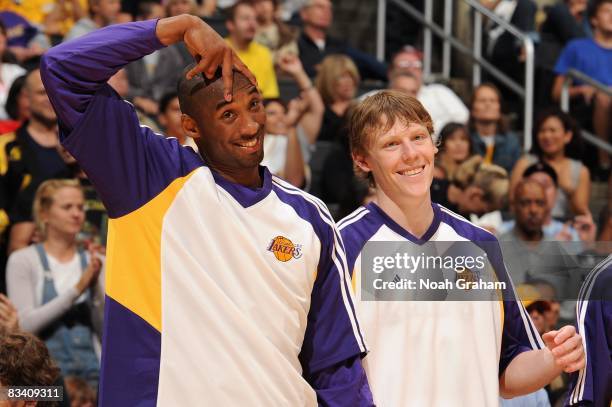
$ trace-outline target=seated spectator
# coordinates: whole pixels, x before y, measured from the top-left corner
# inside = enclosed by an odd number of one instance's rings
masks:
[[[486,83],[478,86],[474,90],[470,104],[470,117],[468,126],[471,132],[472,143],[474,153],[482,156],[485,163],[492,163],[500,166],[510,173],[521,154],[521,148],[517,136],[513,133],[507,131],[501,108],[501,95],[496,86]]]
[[[299,11],[303,25],[302,32],[298,39],[299,55],[305,70],[310,77],[316,77],[320,62],[327,56],[331,54],[343,54],[349,56],[357,66],[361,77],[367,79],[387,80],[385,65],[369,55],[349,46],[343,41],[330,36],[327,32],[331,26],[333,18],[332,2],[328,0],[307,0]]]
[[[444,171],[445,177],[451,181],[453,180],[456,169],[472,155],[472,143],[466,126],[460,123],[450,122],[443,127],[439,135],[439,141],[438,152],[436,156],[436,166],[441,167]]]
[[[390,79],[389,88],[402,91],[399,81],[404,81],[404,86],[408,85],[409,94],[416,84],[416,97],[423,105],[430,114],[433,121],[436,136],[446,124],[451,121],[466,124],[469,118],[469,111],[463,102],[451,89],[444,85],[435,83],[431,84],[424,84],[422,53],[416,49],[410,46],[405,46],[393,56],[389,75]],[[416,80],[415,84],[407,83],[406,74],[400,73],[406,71],[411,73]]]
[[[360,205],[362,199],[357,192],[358,186],[355,182],[352,159],[349,150],[349,144],[347,128],[349,111],[349,107],[354,99],[360,79],[356,66],[351,59],[343,55],[328,55],[323,61],[315,81],[315,85],[325,104],[322,125],[309,162],[312,173],[312,182],[310,188],[310,192],[321,199],[331,207],[332,214],[338,218],[351,212]]]
[[[280,99],[267,99],[264,104],[266,113],[266,117],[264,145],[264,158],[261,164],[267,166],[272,173],[286,180],[297,187],[303,187],[305,179],[305,167],[296,128],[297,122],[300,118],[301,113],[295,103],[290,103],[289,110]]]
[[[328,55],[322,62],[319,71],[315,80],[315,85],[324,102],[325,108],[322,126],[317,141],[333,141],[347,147],[348,152],[348,140],[346,130],[346,114],[350,104],[355,98],[360,81],[360,77],[356,67],[352,60],[346,56],[337,54],[339,55]]]
[[[64,38],[65,41],[82,36],[92,31],[109,25],[115,23],[121,11],[121,4],[120,0],[89,0],[89,16],[78,20]]]
[[[0,293],[0,332],[14,332],[19,330],[19,321],[18,314],[17,310],[11,301],[4,294]]]
[[[5,106],[10,88],[14,80],[20,76],[25,74],[25,70],[18,65],[6,62],[7,56],[7,32],[4,24],[0,20],[0,120],[7,120],[9,117],[5,109]]]
[[[575,69],[583,73],[607,86],[612,86],[612,17],[612,0],[596,0],[592,6],[590,20],[593,30],[593,37],[582,38],[571,41],[563,50],[555,66],[556,78],[553,90],[553,98],[558,101],[560,99],[562,87],[568,69]],[[612,98],[590,86],[579,82],[574,82],[569,91],[570,99],[582,98],[588,104],[592,105],[592,122],[595,133],[601,140],[609,142],[612,127],[610,119],[612,115]],[[598,156],[599,169],[594,176],[602,181],[607,180],[610,172],[611,162],[609,153],[600,148]]]
[[[39,57],[46,49],[35,43],[35,39],[40,36],[39,29],[20,13],[14,11],[10,11],[13,7],[18,8],[23,7],[24,3],[32,3],[30,2],[3,1],[0,5],[0,20],[4,25],[7,35],[7,47],[11,58],[3,62],[15,62],[23,65],[28,59]]]
[[[164,134],[169,137],[173,137],[177,138],[180,144],[191,147],[194,151],[198,151],[197,146],[191,137],[188,136],[183,129],[181,123],[181,118],[182,114],[180,108],[178,96],[177,92],[170,92],[161,97],[159,107],[160,105],[160,111],[158,117],[159,122],[164,129]]]
[[[7,138],[0,153],[5,158],[9,165],[1,169],[3,177],[2,195],[6,197],[5,207],[13,225],[10,232],[9,253],[30,244],[34,229],[31,213],[33,197],[38,185],[45,180],[55,178],[70,177],[71,173],[58,151],[59,139],[56,114],[48,98],[40,76],[40,71],[36,69],[27,74],[25,89],[29,102],[31,117],[29,121],[25,123],[13,134],[2,136]]]
[[[226,39],[240,58],[253,73],[264,98],[279,98],[279,93],[278,86],[271,53],[269,49],[262,45],[254,41],[256,31],[258,26],[254,6],[248,1],[240,0],[229,9],[226,25],[230,35]]]
[[[546,192],[540,183],[530,180],[522,180],[515,188],[515,199],[513,210],[516,221],[514,228],[500,236],[500,240],[509,272],[515,284],[528,283],[534,279],[543,280],[552,285],[559,299],[575,298],[576,293],[572,292],[579,284],[581,276],[577,271],[579,267],[573,258],[561,244],[544,244],[553,240],[553,239],[544,235],[543,228],[546,212]]]
[[[49,386],[54,385],[59,377],[59,370],[50,355],[44,343],[33,335],[23,332],[4,332],[0,329],[0,388],[4,388],[12,386]],[[20,402],[13,404],[9,401],[7,406],[14,406],[37,405],[33,404]]]
[[[588,0],[558,0],[556,3],[545,8],[546,18],[540,28],[541,40],[538,50],[539,63],[551,69],[553,68],[562,50],[568,42],[574,39],[590,36],[591,30],[588,21],[587,13]]]
[[[543,232],[546,238],[557,241],[592,242],[595,238],[595,226],[590,213],[579,215],[565,223],[553,218],[552,213],[554,207],[557,201],[558,189],[558,176],[554,169],[549,165],[543,162],[536,162],[525,169],[522,175],[522,179],[534,181],[540,184],[545,190],[546,202],[546,211],[543,226]],[[515,225],[515,221],[511,220],[504,223],[498,232],[501,234],[511,230]],[[511,179],[511,186],[513,182]]]
[[[415,75],[408,70],[404,69],[400,69],[394,70],[389,74],[389,82],[388,89],[403,92],[415,98],[417,98],[418,93],[421,86],[420,82]],[[369,92],[369,94],[373,92]]]
[[[86,381],[79,377],[73,376],[69,376],[64,378],[65,388],[71,401],[70,407],[96,407],[96,393]]]
[[[281,56],[287,54],[298,55],[297,40],[298,31],[284,23],[277,18],[278,0],[254,0],[253,4],[256,14],[258,26],[254,40],[270,49],[272,53],[273,60],[275,64],[279,61]]]
[[[159,102],[162,96],[169,92],[176,91],[176,85],[185,66],[179,50],[176,46],[169,46],[160,49],[127,65],[126,70],[130,87],[128,97],[136,107],[151,117],[155,117],[159,112]],[[165,17],[165,12],[161,4],[151,1],[139,3],[137,19],[140,21]]]
[[[77,238],[84,221],[84,196],[77,180],[50,180],[42,183],[36,194],[34,205],[34,213],[37,225],[43,237],[42,242],[19,250],[10,255],[7,267],[7,282],[8,294],[18,310],[22,329],[40,336],[45,341],[51,355],[57,362],[64,375],[76,375],[96,384],[99,372],[99,336],[102,320],[102,306],[104,298],[104,285],[102,260],[92,245],[88,254],[77,246]]]
[[[469,219],[474,223],[495,232],[501,224],[501,214],[498,212],[506,206],[509,182],[507,173],[504,169],[496,165],[484,163],[481,156],[473,156],[464,162],[455,170],[453,180],[448,187],[446,194],[447,201],[441,204]]]
[[[569,115],[557,109],[553,108],[542,113],[534,129],[534,142],[531,153],[518,160],[511,175],[511,190],[518,183],[527,167],[541,161],[551,166],[556,173],[559,187],[554,207],[552,211],[552,216],[559,219],[568,219],[576,215],[587,214],[589,210],[589,202],[591,187],[591,183],[589,171],[580,160],[582,156],[581,141],[579,135],[580,131],[575,122]],[[510,198],[512,202],[512,193]]]

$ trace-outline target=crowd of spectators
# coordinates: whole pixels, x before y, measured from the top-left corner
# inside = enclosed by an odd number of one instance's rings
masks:
[[[40,77],[38,59],[49,47],[115,23],[159,18],[187,13],[201,16],[222,34],[255,76],[265,99],[266,120],[263,163],[275,174],[323,199],[338,220],[372,198],[371,186],[355,177],[347,132],[352,106],[370,94],[363,90],[384,87],[416,97],[430,113],[438,149],[432,199],[496,234],[514,255],[504,256],[516,263],[509,268],[516,283],[537,287],[538,299],[525,304],[542,333],[554,328],[558,321],[547,316],[568,294],[562,294],[574,276],[568,270],[579,265],[560,264],[558,274],[537,273],[543,258],[567,259],[566,252],[552,254],[548,242],[575,242],[580,252],[603,254],[597,240],[612,241],[612,198],[609,153],[583,145],[580,129],[591,131],[601,140],[610,143],[612,107],[609,94],[576,80],[570,88],[571,115],[556,108],[568,69],[578,69],[609,88],[612,84],[612,0],[560,0],[540,10],[534,0],[482,0],[484,5],[537,40],[537,107],[531,152],[521,147],[520,102],[502,85],[493,81],[480,84],[461,96],[446,83],[434,82],[423,74],[423,55],[416,44],[405,44],[385,63],[329,34],[335,19],[332,0],[152,0],[130,1],[110,0],[0,0],[0,356],[4,346],[33,350],[28,359],[0,361],[25,366],[36,358],[45,361],[45,371],[26,380],[63,384],[76,407],[95,403],[102,317],[104,257],[107,215],[103,205],[78,163],[58,144],[62,132]],[[136,107],[141,123],[197,152],[197,146],[182,128],[176,83],[193,58],[182,43],[161,49],[128,65],[108,81],[116,92]],[[524,72],[524,49],[500,27],[486,20],[483,54],[512,79],[520,81]],[[591,213],[593,181],[608,186],[607,202],[600,213]],[[12,376],[0,376],[0,384],[11,384]],[[32,333],[45,342],[49,353],[43,349]]]

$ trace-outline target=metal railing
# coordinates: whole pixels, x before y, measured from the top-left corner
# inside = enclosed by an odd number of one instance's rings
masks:
[[[612,97],[612,89],[609,87],[579,71],[571,68],[565,75],[565,77],[562,88],[560,102],[560,108],[565,112],[569,112],[570,108],[570,100],[569,89],[572,83],[575,79],[587,84]],[[612,145],[609,143],[584,130],[581,130],[581,134],[584,139],[599,148],[612,154]]]
[[[532,142],[535,53],[533,42],[531,38],[483,6],[476,0],[462,0],[476,12],[474,16],[474,28],[473,49],[469,48],[452,36],[452,0],[445,0],[443,28],[433,21],[433,0],[425,0],[425,13],[422,13],[412,5],[400,0],[378,0],[378,13],[386,12],[386,2],[391,1],[396,6],[410,15],[424,26],[424,65],[423,69],[425,77],[431,76],[432,33],[443,39],[443,59],[442,76],[447,79],[450,77],[451,63],[451,46],[465,54],[473,60],[472,82],[474,86],[479,85],[481,80],[481,69],[484,69],[514,92],[524,99],[524,106],[523,147],[527,151],[531,148]],[[525,52],[525,82],[523,86],[515,81],[483,58],[481,54],[482,44],[482,15],[492,20],[522,42]],[[377,57],[384,55],[384,44],[385,18],[379,14],[377,28]]]

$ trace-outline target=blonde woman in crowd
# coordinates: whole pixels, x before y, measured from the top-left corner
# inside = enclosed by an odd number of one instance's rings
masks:
[[[7,268],[7,287],[9,297],[19,312],[19,322],[22,330],[36,334],[45,341],[51,355],[56,360],[64,375],[74,375],[82,377],[95,385],[99,375],[99,338],[95,334],[101,331],[104,293],[103,274],[103,260],[93,246],[88,253],[78,246],[77,237],[84,223],[84,196],[77,180],[49,180],[42,183],[36,192],[33,209],[35,221],[43,237],[41,242],[16,251],[9,258]]]

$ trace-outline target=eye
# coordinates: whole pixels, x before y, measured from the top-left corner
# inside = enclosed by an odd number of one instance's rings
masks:
[[[425,139],[426,137],[425,135],[421,134],[417,134],[417,136],[416,134],[414,138],[415,140],[416,141],[421,141]]]
[[[223,112],[222,117],[225,120],[231,120],[235,116],[233,112],[228,110],[228,111]]]
[[[383,146],[383,148],[387,148],[392,147],[399,145],[399,143],[398,142],[394,140],[395,141],[390,141],[385,143]]]
[[[260,100],[256,99],[255,99],[251,101],[251,108],[254,109],[258,108],[259,107],[261,103]]]

